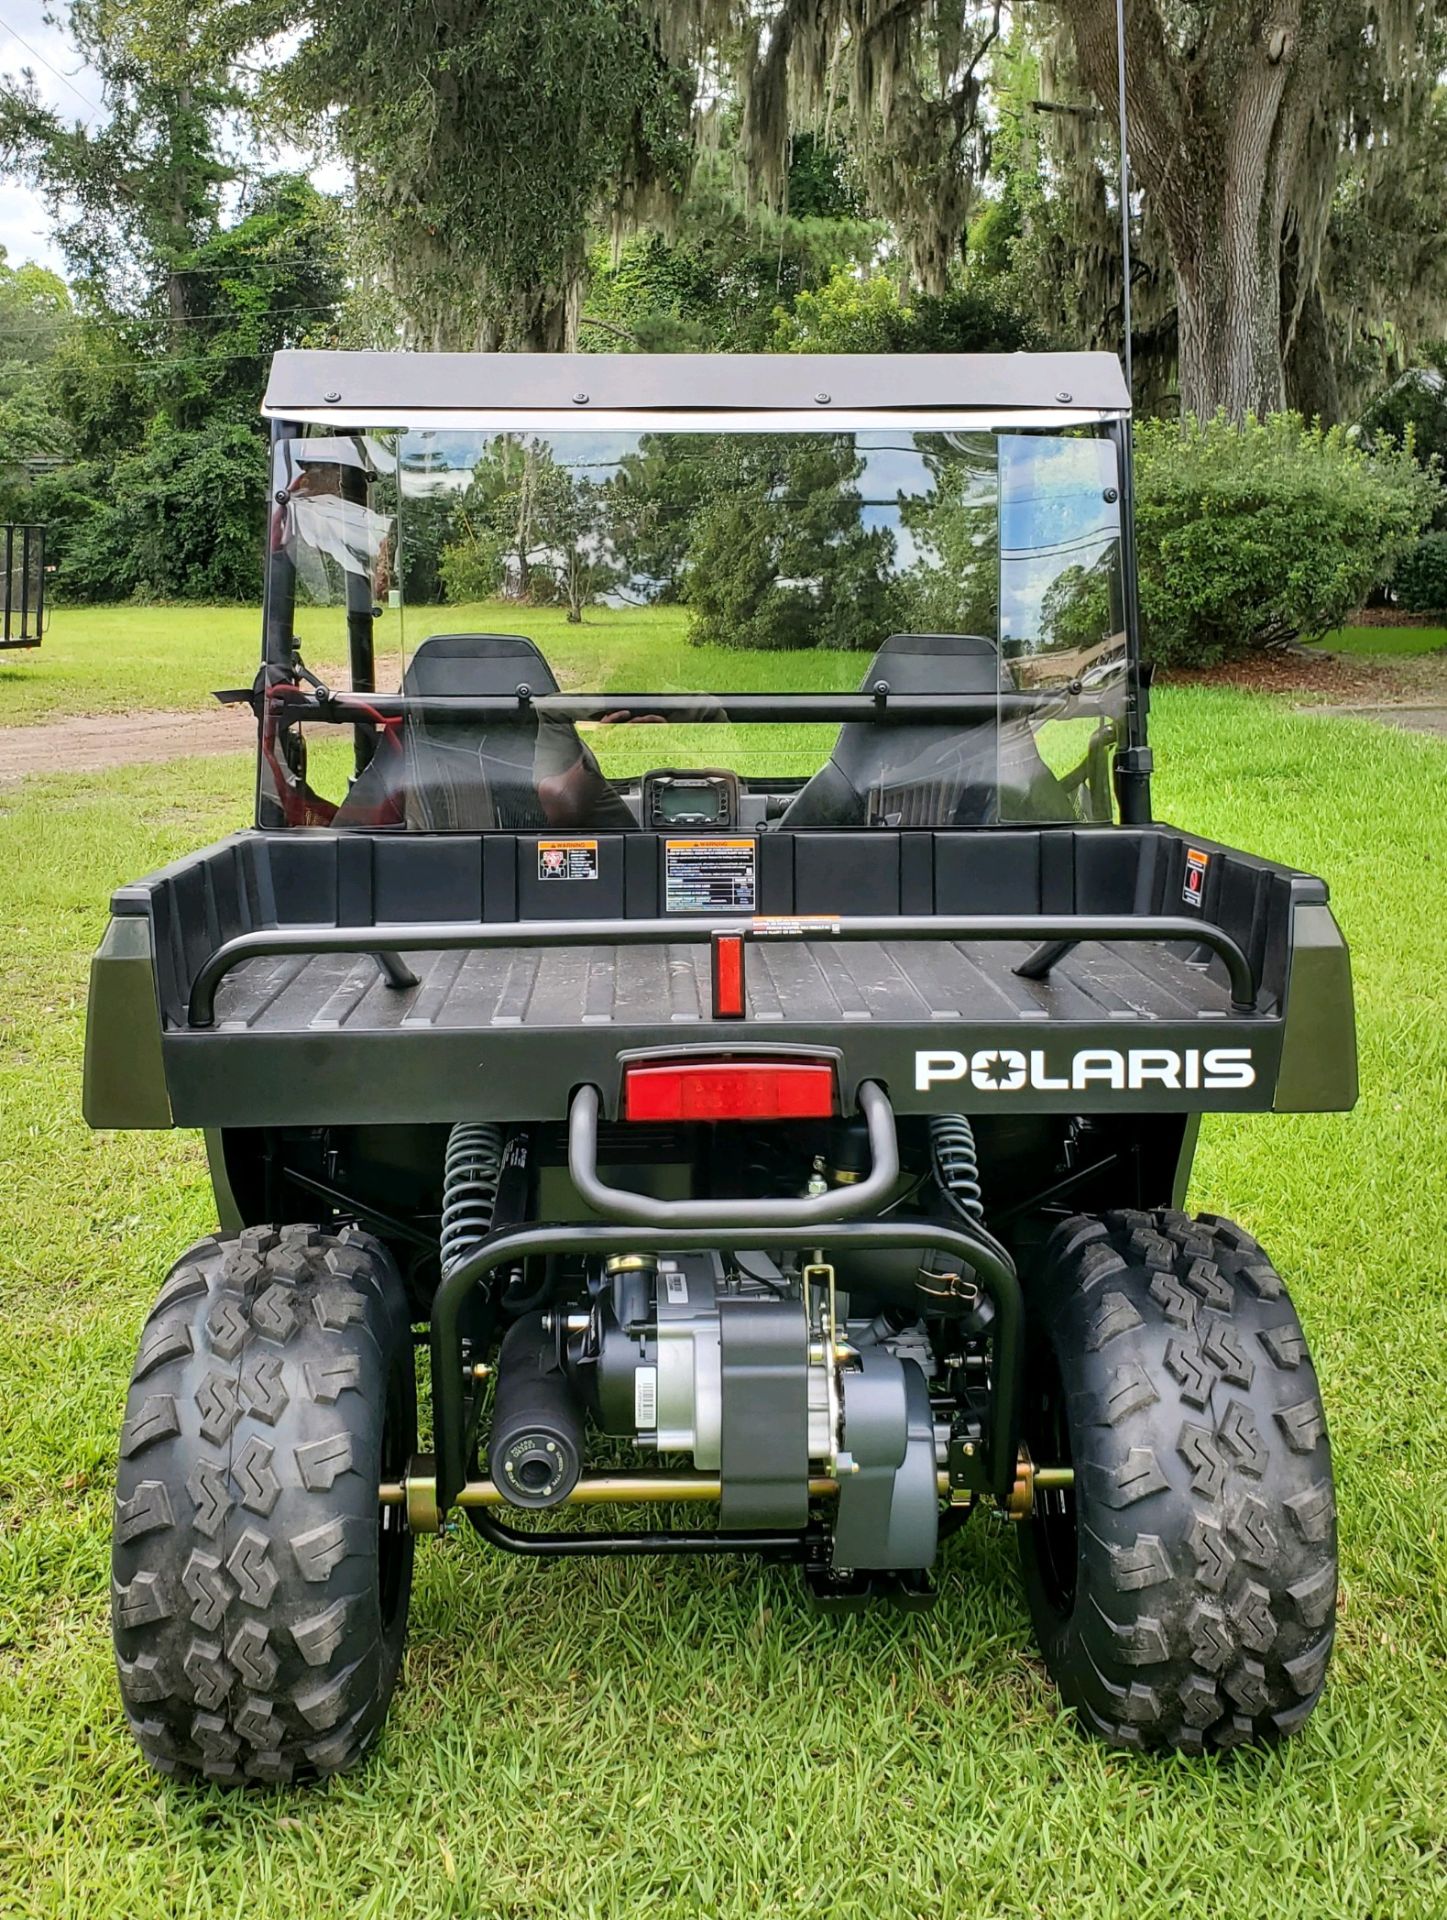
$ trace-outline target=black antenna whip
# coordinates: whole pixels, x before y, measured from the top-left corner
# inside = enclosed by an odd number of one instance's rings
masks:
[[[1119,139],[1120,149],[1120,181],[1119,185],[1122,251],[1124,343],[1124,369],[1127,388],[1133,398],[1132,351],[1132,307],[1130,217],[1130,162],[1127,131],[1126,67],[1124,0],[1116,0]]]

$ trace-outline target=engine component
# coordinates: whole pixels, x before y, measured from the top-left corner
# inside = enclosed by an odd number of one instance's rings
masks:
[[[615,1257],[595,1284],[592,1310],[581,1327],[568,1320],[565,1362],[604,1430],[666,1453],[690,1454],[697,1470],[719,1473],[724,1528],[802,1527],[807,1519],[811,1469],[838,1473],[853,1489],[847,1509],[847,1565],[856,1568],[921,1568],[934,1558],[937,1499],[935,1439],[927,1382],[935,1364],[927,1335],[916,1322],[901,1329],[887,1320],[849,1319],[847,1303],[827,1263],[786,1273],[764,1252],[747,1251],[728,1264],[715,1252]]]
[[[936,1554],[939,1510],[933,1422],[925,1377],[913,1362],[901,1360],[881,1347],[865,1347],[859,1350],[857,1368],[843,1372],[843,1430],[849,1449],[840,1459],[840,1495],[833,1540],[832,1565],[835,1570],[905,1570],[929,1567]]]
[[[584,1441],[583,1412],[573,1384],[559,1361],[556,1338],[539,1313],[516,1320],[504,1339],[498,1361],[489,1450],[489,1465],[492,1478],[511,1504],[525,1508],[547,1508],[561,1503],[574,1488],[581,1473]]]
[[[690,1454],[699,1471],[718,1471],[723,1462],[725,1389],[724,1314],[731,1303],[754,1301],[768,1308],[793,1307],[787,1318],[806,1373],[805,1400],[809,1410],[807,1459],[826,1461],[831,1453],[820,1362],[807,1360],[809,1341],[798,1280],[787,1281],[773,1260],[758,1251],[740,1255],[729,1272],[717,1254],[707,1252],[658,1257],[630,1255],[610,1260],[586,1331],[569,1341],[568,1359],[603,1430],[661,1451]],[[741,1372],[746,1361],[729,1363]]]
[[[717,1264],[707,1256],[692,1260],[663,1259],[658,1265],[655,1286],[654,1444],[662,1452],[689,1452],[699,1470],[717,1470],[721,1463],[723,1402],[722,1347]],[[635,1377],[645,1405],[648,1397],[648,1368],[643,1366]]]
[[[799,1298],[753,1297],[728,1297],[719,1302],[720,1344],[723,1389],[721,1526],[728,1530],[804,1526],[808,1518],[810,1374],[814,1371],[804,1301]]]
[[[441,1268],[444,1276],[475,1248],[491,1229],[503,1164],[504,1142],[503,1128],[495,1123],[460,1123],[450,1129],[444,1161],[443,1203],[440,1236]]]

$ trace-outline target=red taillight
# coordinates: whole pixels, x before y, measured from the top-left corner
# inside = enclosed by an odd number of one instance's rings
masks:
[[[697,1060],[630,1064],[624,1074],[623,1114],[628,1121],[719,1121],[749,1119],[771,1120],[829,1118],[835,1111],[835,1069],[830,1061],[794,1060]]]
[[[712,940],[712,1010],[714,1018],[743,1018],[745,1013],[744,994],[744,941],[741,933],[721,931],[714,934]]]

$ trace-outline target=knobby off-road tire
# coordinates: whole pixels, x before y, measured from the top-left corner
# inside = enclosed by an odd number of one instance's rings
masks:
[[[1226,1220],[1167,1212],[1120,1212],[1063,1222],[1047,1244],[1033,1284],[1026,1438],[1036,1461],[1074,1464],[1074,1493],[1042,1493],[1020,1536],[1026,1588],[1041,1651],[1062,1695],[1088,1729],[1116,1745],[1193,1751],[1280,1739],[1302,1725],[1321,1692],[1333,1638],[1337,1586],[1335,1513],[1330,1452],[1319,1391],[1302,1330],[1279,1277],[1256,1240]]]
[[[206,1238],[173,1267],[143,1330],[121,1435],[113,1543],[112,1619],[121,1690],[129,1723],[148,1760],[162,1772],[236,1785],[332,1774],[357,1763],[382,1726],[401,1660],[412,1571],[412,1541],[397,1509],[378,1509],[378,1478],[398,1475],[416,1440],[415,1375],[406,1295],[389,1253],[365,1233],[288,1226]]]

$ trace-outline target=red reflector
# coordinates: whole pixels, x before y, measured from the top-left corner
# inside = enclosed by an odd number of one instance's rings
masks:
[[[714,934],[712,940],[712,958],[713,1018],[740,1018],[744,1016],[744,942],[741,934],[720,931]]]
[[[629,1121],[718,1121],[744,1119],[830,1118],[835,1110],[834,1067],[829,1061],[715,1061],[701,1060],[627,1066],[624,1081],[624,1114]]]

